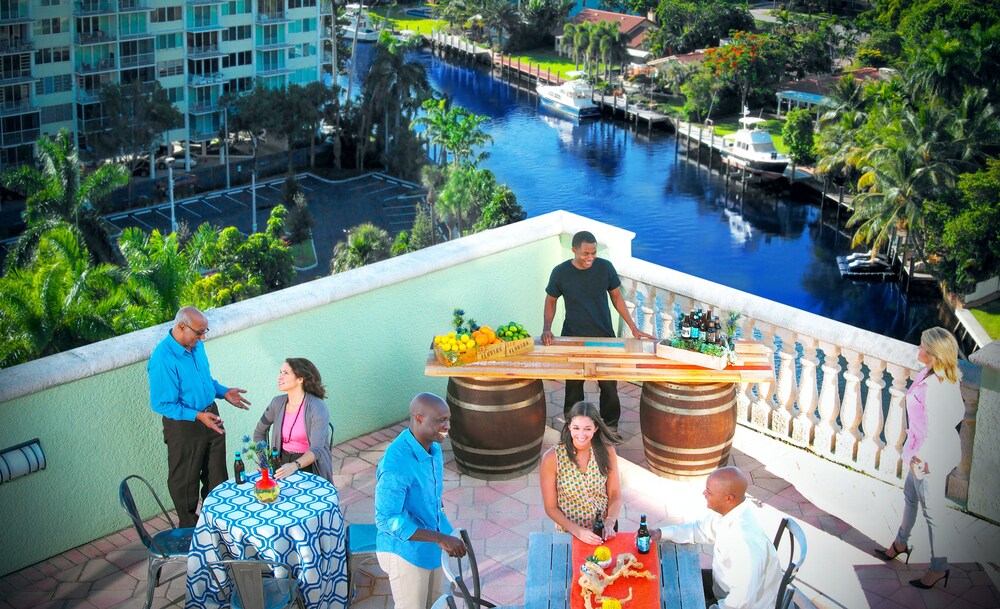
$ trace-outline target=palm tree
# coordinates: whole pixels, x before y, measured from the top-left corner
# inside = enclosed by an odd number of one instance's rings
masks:
[[[367,120],[362,121],[363,128],[378,122],[375,118],[381,116],[383,126],[384,152],[387,159],[389,155],[388,144],[391,139],[398,140],[402,130],[409,130],[410,119],[420,105],[430,94],[430,87],[424,67],[420,63],[406,61],[405,54],[412,46],[397,43],[387,31],[382,33],[371,68],[365,80],[365,97],[362,104],[363,115]],[[360,134],[363,143],[369,139]]]
[[[488,156],[485,152],[475,155],[475,149],[493,141],[491,136],[480,127],[490,119],[483,115],[477,115],[460,106],[453,107],[449,98],[426,100],[422,106],[427,114],[414,120],[414,124],[425,125],[428,140],[442,148],[441,164],[447,163],[447,153],[452,153],[452,165],[470,163],[474,165]]]
[[[129,176],[126,167],[115,164],[104,165],[85,177],[70,131],[62,129],[54,140],[44,135],[36,142],[38,166],[21,165],[2,175],[3,185],[27,198],[23,216],[27,227],[8,256],[8,267],[24,266],[32,257],[41,237],[45,232],[61,223],[68,223],[78,230],[94,263],[124,264],[124,260],[99,211],[101,206],[113,191],[128,184]]]
[[[128,263],[125,288],[132,303],[125,312],[137,329],[168,321],[184,303],[185,292],[201,277],[200,270],[210,257],[210,252],[218,237],[218,231],[204,223],[183,246],[179,241],[177,233],[162,234],[157,230],[147,233],[136,228],[125,229],[119,239],[121,249]]]
[[[599,42],[599,48],[604,66],[605,80],[611,79],[611,65],[617,65],[620,72],[628,60],[627,43],[627,38],[621,31],[617,24],[610,22],[601,22],[600,26],[601,36]]]
[[[389,258],[391,254],[392,240],[386,231],[370,223],[363,223],[348,230],[344,240],[336,244],[331,262],[331,274],[336,274]]]
[[[116,336],[115,319],[126,303],[118,287],[120,280],[117,268],[109,264],[93,265],[81,234],[71,226],[64,223],[57,224],[38,236],[34,258],[25,266],[12,269],[0,281],[0,327],[3,339],[0,343],[0,368]]]
[[[453,166],[449,173],[448,178],[436,201],[436,215],[448,228],[450,238],[454,239],[462,236],[465,226],[470,226],[478,219],[480,206],[486,203],[491,199],[496,186],[495,178],[489,170],[479,170],[472,166],[464,165]]]

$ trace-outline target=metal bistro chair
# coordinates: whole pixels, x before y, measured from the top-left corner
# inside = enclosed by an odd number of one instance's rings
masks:
[[[452,585],[460,591],[466,609],[478,609],[482,607],[488,609],[496,608],[494,604],[481,598],[481,584],[477,561],[468,532],[464,529],[459,529],[458,532],[467,549],[466,558],[453,558],[445,555],[442,566],[445,575]],[[468,588],[471,579],[472,590]],[[466,564],[468,569],[468,573],[466,577]]]
[[[286,609],[294,604],[301,609],[306,609],[298,592],[297,581],[293,576],[291,566],[286,563],[262,560],[224,560],[206,564],[213,579],[221,591],[226,589],[222,584],[216,573],[216,568],[227,571],[232,584],[227,600],[232,609]],[[276,577],[273,571],[277,568],[284,568],[286,577]]]
[[[432,606],[431,609],[458,609],[456,602],[453,596],[449,594],[444,594],[438,598]]]
[[[375,524],[353,523],[347,525],[346,531],[348,594],[349,603],[353,601],[355,596],[354,583],[354,571],[359,567],[376,559],[376,535],[377,529]]]
[[[120,503],[130,518],[140,538],[147,550],[148,571],[147,576],[147,593],[144,608],[147,609],[151,606],[154,588],[161,584],[159,580],[161,568],[168,563],[186,564],[194,530],[194,528],[178,528],[168,514],[164,505],[148,482],[139,475],[130,475],[121,482],[119,491]],[[129,483],[133,479],[145,485],[158,505],[165,520],[170,524],[171,528],[151,535],[139,514]],[[179,576],[173,576],[168,582]]]
[[[784,598],[779,609],[817,609],[816,605],[803,594],[794,586],[789,585],[785,591]]]
[[[787,517],[783,517],[780,523],[773,542],[775,548],[780,551],[780,547],[783,537],[787,537],[789,541],[789,560],[782,576],[775,605],[776,609],[784,609],[791,601],[791,595],[786,593],[804,561],[807,550],[807,544],[804,532],[798,523]]]

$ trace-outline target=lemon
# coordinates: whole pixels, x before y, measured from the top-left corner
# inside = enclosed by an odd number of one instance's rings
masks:
[[[454,331],[450,332],[449,332],[447,336],[450,338],[455,338],[456,336],[456,332]]]

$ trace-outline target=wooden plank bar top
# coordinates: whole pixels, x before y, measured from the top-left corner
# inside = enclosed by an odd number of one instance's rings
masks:
[[[670,382],[678,383],[765,382],[774,379],[772,350],[762,343],[750,341],[735,341],[735,351],[741,361],[722,370],[714,370],[655,356],[655,341],[632,338],[592,338],[556,337],[552,345],[545,346],[536,338],[534,351],[518,356],[451,367],[441,364],[430,350],[424,375],[438,377],[465,377],[489,379],[566,379]]]

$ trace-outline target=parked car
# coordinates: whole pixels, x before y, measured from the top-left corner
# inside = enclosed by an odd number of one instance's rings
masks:
[[[194,174],[183,172],[175,172],[173,177],[174,183],[174,191],[175,195],[181,192],[193,191],[198,186],[198,176]],[[156,181],[156,192],[162,196],[167,196],[169,193],[169,188],[168,177],[158,177]]]

